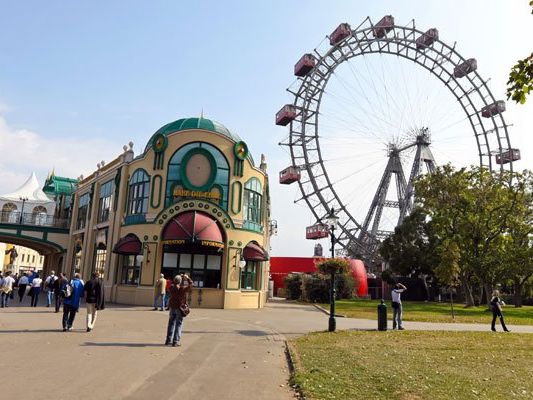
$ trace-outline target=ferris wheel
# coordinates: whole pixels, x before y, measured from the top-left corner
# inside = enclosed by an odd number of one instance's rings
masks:
[[[396,25],[393,16],[388,15],[375,23],[368,17],[354,29],[347,23],[342,23],[311,53],[304,54],[294,67],[295,81],[287,90],[294,98],[293,102],[282,107],[276,115],[276,125],[289,126],[289,135],[279,144],[287,147],[292,161],[291,165],[280,172],[280,184],[298,183],[299,193],[294,202],[305,202],[317,221],[307,229],[306,239],[327,238],[328,230],[324,223],[332,211],[339,217],[337,241],[346,255],[358,255],[368,260],[375,259],[380,241],[391,233],[412,210],[414,197],[413,183],[420,174],[434,171],[436,164],[452,163],[457,166],[479,165],[490,169],[513,170],[513,163],[520,159],[520,150],[511,147],[507,125],[504,119],[505,102],[494,98],[485,80],[478,74],[476,58],[465,58],[456,51],[455,47],[440,40],[438,30],[434,28],[423,31],[416,28],[414,20],[406,25]]]

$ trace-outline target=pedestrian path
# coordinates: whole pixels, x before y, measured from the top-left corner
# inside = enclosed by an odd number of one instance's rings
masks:
[[[288,385],[289,373],[284,351],[285,340],[314,331],[326,331],[328,316],[312,306],[282,301],[269,302],[263,310],[224,310],[194,309],[184,322],[183,347],[172,348],[163,345],[168,314],[145,307],[133,307],[113,305],[99,314],[95,329],[89,333],[85,332],[85,308],[81,308],[75,320],[73,332],[61,332],[61,313],[55,314],[52,308],[11,307],[0,311],[0,343],[3,365],[3,393],[4,398],[31,399],[41,397],[43,393],[57,392],[57,379],[68,377],[68,384],[63,385],[56,399],[127,399],[156,398],[160,400],[197,398],[219,399],[251,398],[261,400],[283,400],[295,398]],[[405,322],[406,329],[439,330],[489,331],[489,320],[486,325],[452,324],[438,324]],[[376,330],[377,322],[372,320],[337,318],[337,329]],[[533,333],[533,326],[510,326],[513,332]],[[31,385],[27,385],[28,365],[31,365]]]

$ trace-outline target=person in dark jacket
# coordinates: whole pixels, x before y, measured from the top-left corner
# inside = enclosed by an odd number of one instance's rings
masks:
[[[493,296],[490,302],[491,307],[493,316],[491,324],[491,330],[496,332],[495,324],[497,316],[498,318],[499,316],[502,327],[505,332],[510,332],[506,326],[504,320],[502,312],[501,306],[505,304],[499,297],[499,292],[500,291],[496,290],[493,292]]]
[[[67,279],[65,274],[61,272],[60,274],[59,272],[59,277],[54,282],[54,286],[55,308],[55,312],[58,313],[63,299],[61,291],[64,286],[68,283],[68,279]]]
[[[80,301],[83,296],[84,292],[84,285],[81,280],[81,275],[78,273],[76,273],[73,280],[67,283],[71,285],[72,289],[71,295],[69,297],[65,297],[63,301],[63,317],[62,321],[63,327],[63,331],[71,331],[76,314],[80,306]]]
[[[184,316],[181,311],[180,307],[187,304],[187,295],[192,289],[193,281],[186,275],[182,276],[178,275],[173,280],[173,282],[170,288],[169,310],[169,318],[165,345],[181,346],[181,338]]]
[[[99,272],[93,272],[89,281],[84,285],[86,308],[87,306],[87,332],[90,332],[94,327],[96,320],[98,310],[103,310],[105,307],[105,299],[104,286],[102,281],[99,277]]]

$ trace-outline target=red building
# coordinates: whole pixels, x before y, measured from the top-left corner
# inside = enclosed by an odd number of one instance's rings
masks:
[[[324,257],[270,257],[270,271],[274,285],[274,292],[276,295],[279,288],[284,288],[284,278],[291,273],[306,273],[311,274],[317,272],[315,261]],[[357,295],[360,297],[364,297],[368,295],[368,284],[365,266],[361,260],[350,260],[350,271],[354,279],[358,285]]]

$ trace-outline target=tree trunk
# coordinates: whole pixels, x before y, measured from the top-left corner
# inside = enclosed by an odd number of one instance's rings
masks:
[[[473,307],[474,305],[474,301],[472,293],[472,289],[468,282],[466,281],[467,277],[463,280],[462,287],[465,298],[465,306],[468,307]]]
[[[520,282],[516,282],[515,280],[514,287],[514,293],[513,298],[514,306],[517,307],[522,307],[522,298],[523,284]]]
[[[454,288],[450,287],[450,295],[451,309],[452,317],[453,321],[455,319],[453,303],[453,289]]]
[[[483,282],[483,287],[485,291],[486,297],[486,303],[489,310],[490,308],[490,301],[492,297],[492,285],[488,283]]]

